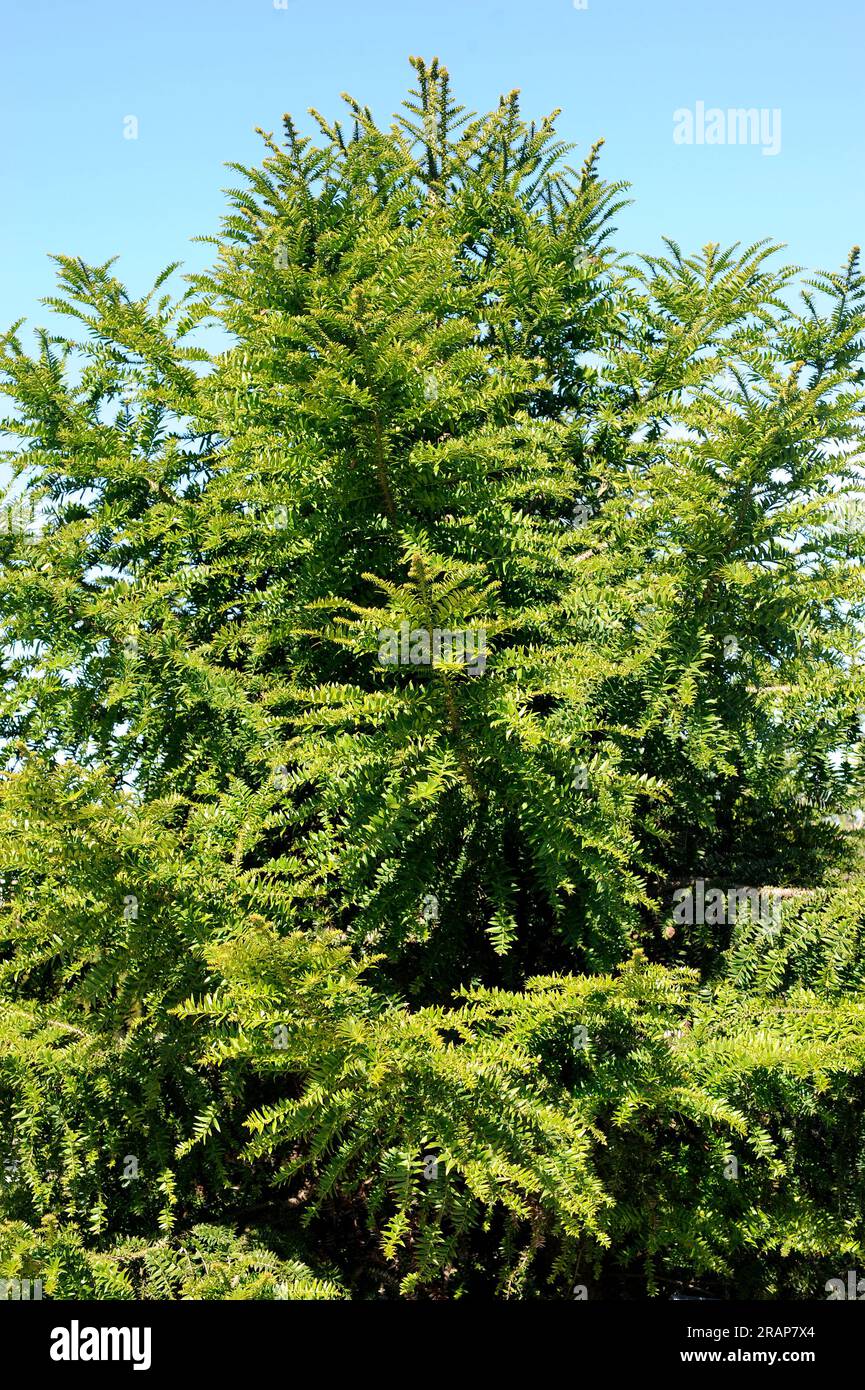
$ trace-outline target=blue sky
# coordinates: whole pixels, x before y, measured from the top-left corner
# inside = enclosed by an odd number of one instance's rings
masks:
[[[620,246],[654,250],[665,233],[692,250],[709,240],[749,242],[767,236],[788,242],[790,259],[808,266],[835,267],[865,232],[865,108],[860,98],[865,9],[860,0],[590,0],[583,10],[571,0],[330,0],[287,0],[285,9],[265,0],[3,0],[0,106],[6,136],[0,154],[5,210],[0,229],[0,325],[25,314],[32,323],[49,320],[38,299],[54,289],[48,252],[62,251],[96,261],[118,254],[118,274],[139,294],[167,262],[182,258],[190,269],[204,265],[211,254],[189,238],[217,230],[224,184],[237,180],[223,161],[257,162],[262,150],[254,126],[277,132],[283,111],[291,110],[308,129],[307,106],[336,115],[341,91],[348,90],[386,120],[410,84],[407,54],[437,55],[450,67],[457,98],[472,109],[488,108],[505,89],[521,87],[526,114],[539,115],[559,105],[561,133],[578,144],[576,163],[598,136],[606,137],[605,174],[630,180],[635,204],[620,216]],[[673,114],[701,102],[708,108],[755,107],[781,111],[781,149],[769,156],[758,145],[675,144]],[[137,117],[138,139],[124,139],[124,117]]]

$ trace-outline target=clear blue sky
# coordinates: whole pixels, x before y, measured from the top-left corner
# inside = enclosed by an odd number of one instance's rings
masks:
[[[408,54],[438,55],[451,70],[457,97],[472,109],[486,109],[504,89],[520,86],[527,115],[561,107],[560,130],[579,145],[576,162],[597,137],[606,137],[605,173],[632,181],[635,204],[620,217],[619,245],[654,250],[665,233],[688,247],[769,236],[788,242],[790,259],[812,266],[836,266],[865,232],[865,108],[862,101],[865,7],[861,0],[593,0],[582,11],[570,0],[292,0],[281,10],[270,0],[2,0],[0,108],[5,136],[0,154],[5,211],[0,226],[0,325],[25,314],[31,322],[49,318],[37,300],[54,289],[48,252],[61,251],[97,261],[119,253],[118,273],[138,294],[166,262],[180,258],[192,269],[205,263],[210,253],[188,239],[217,229],[224,183],[236,180],[223,161],[257,162],[261,150],[253,126],[277,131],[285,109],[304,119],[308,105],[335,115],[346,89],[387,119],[409,84]],[[758,146],[678,145],[673,142],[673,112],[701,101],[708,107],[781,109],[781,153],[767,157]],[[139,119],[138,140],[122,138],[127,115]]]

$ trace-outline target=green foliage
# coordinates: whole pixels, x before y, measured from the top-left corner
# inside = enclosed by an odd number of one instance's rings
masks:
[[[514,92],[481,119],[454,105],[445,69],[413,59],[418,87],[388,130],[348,98],[350,130],[319,117],[320,143],[301,137],[290,118],[258,169],[241,169],[209,274],[133,302],[111,269],[59,256],[59,295],[46,302],[78,336],[40,330],[31,356],[16,325],[0,342],[8,461],[40,515],[39,535],[0,535],[2,653],[0,835],[0,1260],[13,1278],[39,1273],[53,1298],[551,1297],[662,1294],[693,1277],[730,1296],[816,1295],[839,1263],[863,1258],[865,1035],[861,940],[863,505],[857,502],[865,290],[856,248],[841,271],[798,282],[770,244],[634,259],[610,248],[624,189],[600,179],[597,146],[575,171],[550,119],[526,124]],[[672,913],[673,890],[694,882],[765,891],[780,910],[681,923]],[[195,335],[209,324],[226,346],[205,351]]]
[[[135,1241],[119,1241],[100,1253],[87,1247],[73,1228],[59,1226],[52,1218],[46,1218],[37,1230],[23,1223],[5,1222],[0,1233],[0,1278],[42,1280],[42,1297],[126,1300],[332,1300],[346,1296],[333,1280],[316,1276],[300,1259],[275,1254],[268,1244],[256,1245],[247,1233],[237,1237],[224,1227],[205,1224],[193,1225],[183,1242],[153,1241],[140,1246]],[[278,1236],[264,1232],[271,1244],[284,1244]]]

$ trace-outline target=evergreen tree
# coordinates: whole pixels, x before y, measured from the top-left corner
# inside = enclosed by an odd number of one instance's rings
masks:
[[[53,1297],[559,1297],[664,1293],[695,1278],[724,1294],[818,1296],[841,1262],[865,1258],[863,884],[861,869],[863,533],[856,452],[862,425],[865,288],[856,247],[842,270],[799,281],[770,244],[633,258],[610,245],[625,190],[600,178],[598,146],[577,171],[550,118],[527,124],[514,92],[481,119],[455,104],[444,67],[413,59],[417,87],[389,130],[356,102],[313,143],[290,120],[257,169],[240,168],[210,273],[135,301],[106,266],[58,256],[59,294],[45,303],[79,328],[40,332],[31,356],[16,324],[1,341],[9,460],[39,525],[0,536],[4,773],[0,787],[0,1275],[42,1277]],[[195,345],[206,324],[226,336],[222,352]]]

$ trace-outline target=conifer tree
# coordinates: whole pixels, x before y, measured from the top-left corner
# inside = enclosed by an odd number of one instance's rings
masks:
[[[862,425],[865,295],[857,247],[841,270],[801,280],[772,243],[634,258],[611,247],[625,188],[600,177],[598,145],[576,169],[551,117],[527,123],[515,91],[481,118],[456,105],[442,64],[412,59],[417,87],[388,129],[356,100],[313,141],[288,118],[257,169],[239,167],[210,272],[135,300],[106,266],[59,255],[55,326],[28,352],[18,323],[3,337],[0,374],[16,489],[38,521],[0,535],[4,774],[0,783],[0,1277],[42,1276],[52,1297],[269,1298],[657,1296],[694,1281],[731,1296],[821,1296],[825,1280],[865,1252],[862,1100],[865,1082],[861,859],[863,535],[856,452]],[[221,351],[199,345],[206,325],[226,339]]]

